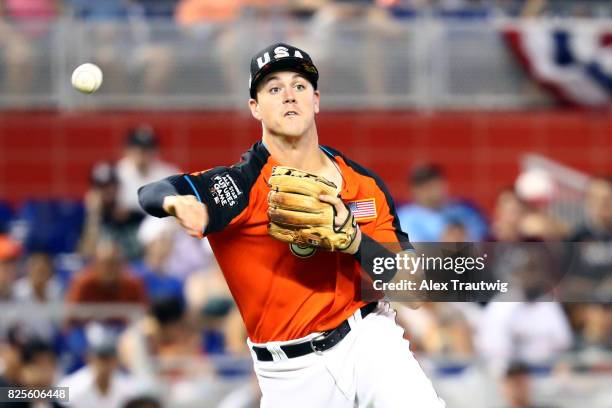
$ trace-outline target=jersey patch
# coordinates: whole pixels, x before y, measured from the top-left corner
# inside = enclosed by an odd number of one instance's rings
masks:
[[[241,191],[237,184],[230,174],[226,172],[221,174],[214,175],[211,180],[212,181],[212,185],[209,190],[212,198],[217,206],[224,207],[233,207],[237,205],[239,196],[243,195],[243,191]]]
[[[375,198],[367,198],[369,199],[364,199],[348,202],[348,206],[353,214],[356,221],[363,221],[377,218],[377,212],[375,202]]]

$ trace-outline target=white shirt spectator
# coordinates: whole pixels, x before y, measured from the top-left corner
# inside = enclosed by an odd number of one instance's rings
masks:
[[[516,360],[529,364],[545,364],[551,362],[563,352],[570,348],[572,340],[571,330],[565,314],[559,304],[554,302],[491,302],[486,307],[477,331],[476,342],[477,351],[486,361],[493,373],[499,375],[503,374],[509,362]]]
[[[59,282],[54,278],[50,278],[45,287],[44,295],[45,301],[41,301],[35,294],[31,281],[27,277],[23,277],[15,282],[13,289],[13,300],[20,302],[30,306],[43,307],[48,303],[54,303],[62,300],[62,288]],[[24,313],[20,319],[20,323],[26,327],[32,334],[42,338],[50,342],[52,342],[57,329],[56,324],[48,315],[35,313]]]
[[[142,174],[131,160],[127,158],[123,158],[117,162],[116,170],[120,185],[118,196],[118,203],[123,208],[143,212],[138,202],[137,189],[144,185],[164,178],[176,174],[180,172],[178,167],[164,162],[156,158],[151,164],[146,174]]]
[[[30,281],[26,276],[16,281],[13,287],[13,295],[15,300],[27,302],[35,302],[40,303],[38,299],[34,293],[34,289]],[[47,283],[44,296],[47,302],[54,302],[62,299],[62,289],[58,280],[52,277]]]
[[[70,401],[68,406],[82,408],[116,408],[121,407],[132,398],[142,394],[144,388],[141,383],[135,380],[134,378],[116,371],[112,377],[108,392],[106,395],[101,394],[94,382],[94,374],[91,368],[87,366],[67,377],[63,379],[59,385],[61,387],[69,387]]]
[[[146,247],[156,240],[166,236],[169,240],[170,249],[164,264],[163,269],[167,275],[183,280],[195,272],[205,270],[211,267],[215,262],[213,254],[207,239],[200,240],[190,236],[183,231],[175,219],[169,217],[165,218],[156,218],[152,216],[146,216],[138,229],[138,237],[141,244]]]

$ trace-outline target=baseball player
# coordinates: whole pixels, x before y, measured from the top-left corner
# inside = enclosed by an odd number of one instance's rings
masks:
[[[248,344],[262,393],[261,407],[445,407],[410,351],[401,328],[395,322],[395,313],[386,302],[369,303],[360,299],[360,286],[363,272],[360,261],[369,245],[379,242],[408,244],[408,236],[401,231],[392,199],[380,178],[335,150],[320,144],[314,117],[319,111],[318,71],[307,52],[279,42],[268,47],[252,57],[249,106],[252,116],[262,123],[262,139],[243,155],[240,164],[221,166],[197,173],[176,175],[139,188],[140,203],[147,212],[158,217],[172,215],[191,236],[208,238],[244,321],[249,337]]]

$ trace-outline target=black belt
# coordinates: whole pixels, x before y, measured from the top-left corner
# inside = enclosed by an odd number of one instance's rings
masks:
[[[302,356],[313,352],[320,353],[331,348],[340,342],[351,330],[348,320],[344,320],[339,326],[334,329],[327,331],[307,342],[289,345],[281,345],[280,348],[288,358],[293,358]],[[258,346],[251,346],[259,361],[273,361],[273,355],[267,348]],[[360,308],[362,318],[364,318],[376,308],[377,302],[372,302]]]

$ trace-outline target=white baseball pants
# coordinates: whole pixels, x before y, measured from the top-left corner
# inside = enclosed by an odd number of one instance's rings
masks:
[[[279,345],[303,342],[315,337],[318,333],[287,342],[273,342],[255,345],[266,347],[274,357],[274,361],[258,361],[251,347],[253,343],[246,341],[254,359],[254,367],[262,393],[261,408],[353,408],[357,407],[380,408],[442,408],[446,405],[437,395],[430,381],[422,370],[409,348],[409,342],[403,338],[403,329],[395,323],[395,313],[386,302],[380,302],[375,310],[363,319],[359,310],[348,319],[352,330],[338,345],[321,353],[312,353],[296,358],[286,358]]]

